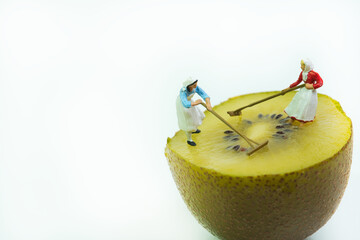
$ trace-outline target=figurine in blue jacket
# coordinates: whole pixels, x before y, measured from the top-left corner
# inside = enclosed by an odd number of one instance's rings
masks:
[[[205,116],[203,112],[196,106],[202,103],[201,99],[195,100],[197,101],[192,101],[192,97],[197,93],[205,102],[208,109],[211,110],[212,108],[210,101],[210,97],[197,85],[198,80],[193,80],[192,78],[188,78],[183,84],[183,87],[181,88],[179,96],[177,97],[176,104],[177,113],[178,121],[179,128],[184,131],[187,137],[187,143],[191,146],[196,146],[196,144],[191,137],[192,133],[200,133],[200,131],[197,127],[201,125],[202,121]]]

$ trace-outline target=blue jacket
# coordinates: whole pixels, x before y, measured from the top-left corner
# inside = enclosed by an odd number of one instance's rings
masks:
[[[197,93],[203,99],[209,98],[209,96],[198,86],[191,92],[189,92],[185,87],[185,90],[181,89],[180,92],[180,98],[183,106],[187,108],[190,108],[191,106],[191,101],[187,100],[187,97],[192,94],[195,93]]]

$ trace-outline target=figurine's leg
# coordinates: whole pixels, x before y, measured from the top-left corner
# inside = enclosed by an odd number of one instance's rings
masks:
[[[192,140],[191,136],[192,134],[191,130],[190,132],[185,132],[185,133],[187,137],[187,143],[192,146],[196,146],[196,143]]]
[[[202,131],[198,129],[194,132],[191,132],[197,134],[201,132]]]
[[[185,132],[186,136],[188,141],[192,141],[191,134],[192,136],[192,132]]]

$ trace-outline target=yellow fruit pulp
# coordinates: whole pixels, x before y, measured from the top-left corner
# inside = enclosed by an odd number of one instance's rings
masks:
[[[209,112],[205,112],[205,119],[199,128],[203,131],[199,134],[193,134],[192,138],[198,145],[194,147],[186,144],[186,137],[183,131],[177,132],[173,138],[168,141],[168,148],[185,160],[197,166],[214,170],[222,174],[234,176],[255,176],[271,174],[281,174],[300,170],[316,164],[333,156],[341,150],[350,139],[352,128],[351,121],[342,110],[338,102],[325,95],[318,94],[318,106],[315,120],[299,127],[287,135],[288,139],[277,138],[272,135],[281,129],[275,129],[280,124],[274,119],[270,119],[272,114],[282,114],[281,120],[287,116],[284,110],[296,93],[292,92],[243,110],[241,116],[231,117],[225,112],[233,110],[274,94],[278,92],[267,92],[245,95],[233,98],[213,108],[220,115],[242,133],[259,143],[269,140],[268,145],[250,156],[240,151],[226,148],[238,144],[242,147],[249,148],[248,144],[242,139],[235,143],[224,139],[224,131],[231,129]],[[267,119],[257,117],[260,113],[264,116],[268,115]],[[248,124],[246,120],[250,120],[253,124]]]

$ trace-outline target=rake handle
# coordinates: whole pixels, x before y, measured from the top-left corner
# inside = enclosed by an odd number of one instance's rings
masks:
[[[304,84],[302,84],[297,86],[281,92],[265,98],[240,108],[232,112],[236,115],[240,113],[243,109],[256,105],[263,102],[287,93],[303,87],[306,85]]]
[[[248,138],[244,135],[239,132],[223,118],[218,114],[215,111],[211,110],[208,109],[205,103],[202,102],[201,105],[202,105],[210,112],[214,115],[220,120],[233,130],[239,135],[243,138],[244,138],[247,143],[253,148],[254,148],[253,144],[251,142],[255,143],[255,144],[259,145],[258,143]]]

